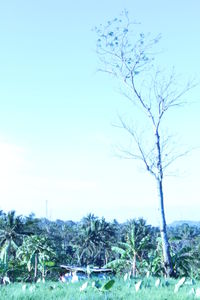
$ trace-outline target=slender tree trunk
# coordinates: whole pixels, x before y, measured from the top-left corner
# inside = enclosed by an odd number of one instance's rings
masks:
[[[132,267],[132,276],[135,277],[136,275],[136,253],[134,253]]]
[[[105,261],[104,265],[107,265],[108,261],[108,258],[106,250],[105,253],[105,257],[104,261]]]
[[[160,136],[158,130],[158,126],[157,126],[155,135],[156,137],[157,157],[157,176],[156,176],[158,192],[159,203],[160,217],[160,229],[162,245],[163,252],[163,256],[165,273],[167,277],[172,276],[173,276],[173,269],[171,259],[170,251],[170,247],[167,234],[167,230],[166,223],[164,205],[163,182],[163,174],[162,159],[160,141]]]
[[[38,261],[37,252],[35,255],[35,261],[34,274],[34,280],[36,283],[37,277],[37,273]]]
[[[163,256],[165,273],[167,277],[172,276],[173,276],[173,269],[171,259],[170,251],[170,247],[167,234],[167,230],[166,223],[164,207],[164,200],[163,191],[162,180],[158,179],[157,180],[158,188],[158,192],[160,211],[160,229],[162,245],[163,252]]]

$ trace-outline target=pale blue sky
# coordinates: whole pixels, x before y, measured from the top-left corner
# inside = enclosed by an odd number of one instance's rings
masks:
[[[126,134],[110,125],[116,121],[118,113],[126,114],[128,107],[125,99],[118,93],[117,84],[104,74],[97,73],[98,61],[95,51],[96,35],[91,29],[119,15],[124,8],[128,10],[131,18],[141,23],[141,30],[157,35],[162,34],[160,45],[162,52],[158,57],[159,64],[164,68],[174,67],[183,80],[193,78],[200,81],[200,20],[199,16],[200,6],[199,1],[175,0],[107,1],[27,0],[13,0],[0,3],[0,129],[0,209],[7,210],[15,209],[18,213],[27,214],[33,211],[39,216],[45,216],[45,201],[48,200],[48,216],[52,218],[71,219],[78,220],[89,212],[111,219],[116,218],[120,221],[142,216],[154,224],[158,224],[157,211],[156,186],[152,178],[140,169],[138,162],[116,158],[114,154],[113,146],[126,143]],[[200,151],[196,150],[173,166],[179,176],[166,178],[166,212],[168,221],[179,219],[192,219],[199,220],[200,203],[199,188]],[[188,94],[188,101],[194,103],[172,115],[171,121],[182,143],[190,147],[200,147],[199,139],[200,123],[199,119],[200,103],[200,85]]]

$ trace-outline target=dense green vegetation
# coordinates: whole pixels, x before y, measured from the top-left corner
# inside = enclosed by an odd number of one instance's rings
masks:
[[[4,276],[8,276],[11,282],[36,282],[38,278],[44,278],[50,280],[58,280],[61,271],[60,264],[80,266],[112,267],[114,275],[120,275],[130,272],[131,277],[146,276],[147,273],[153,276],[164,276],[164,271],[160,235],[159,228],[147,225],[144,219],[130,220],[121,224],[116,221],[108,222],[103,218],[99,218],[91,214],[85,217],[79,222],[55,220],[54,222],[44,218],[41,219],[37,218],[32,214],[27,217],[21,216],[17,216],[14,211],[8,213],[0,212],[0,278],[2,282]],[[200,280],[200,228],[196,226],[189,226],[187,223],[182,225],[168,228],[168,232],[171,248],[171,253],[175,277],[184,276]]]

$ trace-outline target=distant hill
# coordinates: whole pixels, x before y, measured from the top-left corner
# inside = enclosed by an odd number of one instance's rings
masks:
[[[195,226],[200,227],[200,221],[195,221],[185,220],[181,220],[179,221],[175,221],[169,224],[168,226],[171,227],[181,226],[183,224],[188,224],[190,226]]]

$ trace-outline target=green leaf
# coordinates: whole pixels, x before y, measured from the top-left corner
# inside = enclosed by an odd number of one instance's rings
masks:
[[[101,290],[107,290],[111,289],[115,282],[115,280],[111,279],[113,280],[110,280],[103,286]]]
[[[43,264],[46,266],[51,267],[55,266],[55,262],[49,261],[48,261]]]

